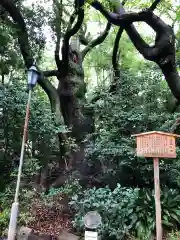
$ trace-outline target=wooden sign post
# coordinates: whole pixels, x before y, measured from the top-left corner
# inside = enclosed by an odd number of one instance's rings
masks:
[[[151,131],[153,132],[149,132],[133,135],[131,136],[136,137],[137,150],[136,148],[137,157],[138,156],[145,157],[149,157],[153,158],[154,166],[154,178],[155,196],[156,218],[156,240],[162,240],[162,231],[161,212],[160,191],[159,169],[159,158],[176,158],[176,145],[175,141],[176,137],[180,137],[180,135],[173,134],[156,131]]]

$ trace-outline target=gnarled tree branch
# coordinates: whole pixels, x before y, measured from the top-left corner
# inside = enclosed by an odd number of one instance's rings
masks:
[[[126,14],[125,11],[121,16],[119,13],[115,13],[109,12],[104,8],[102,4],[95,0],[91,5],[96,9],[102,13],[110,22],[118,26],[124,27],[133,43],[139,52],[148,60],[153,61],[157,63],[161,69],[170,88],[174,96],[180,101],[180,79],[179,75],[177,71],[175,57],[175,39],[173,29],[151,11],[149,9],[145,11],[138,13],[130,13]],[[132,24],[134,22],[138,22],[141,21],[146,22],[156,33],[156,41],[154,46],[150,47],[141,37],[137,31]],[[119,9],[122,10],[122,8]]]
[[[103,42],[107,36],[111,27],[111,24],[108,22],[105,29],[103,33],[91,42],[82,52],[82,58],[83,60],[86,55],[90,50]]]
[[[179,102],[180,98],[180,79],[177,71],[175,57],[175,37],[173,31],[173,29],[154,14],[149,9],[143,13],[145,18],[150,18],[148,19],[151,24],[148,24],[157,32],[155,46],[151,47],[150,46],[146,47],[143,46],[141,37],[135,28],[132,23],[129,27],[125,28],[130,38],[140,53],[148,60],[154,61],[154,62],[158,64],[163,73],[168,84],[173,94],[178,100]],[[121,7],[117,12],[122,14],[123,9],[122,6]]]
[[[148,20],[150,20],[144,12],[136,13],[132,13],[126,14],[126,13],[121,3],[120,2],[118,6],[116,1],[115,7],[116,13],[108,12],[98,1],[94,1],[91,5],[96,9],[100,11],[110,22],[118,26],[125,28],[131,40],[136,48],[145,58],[149,60],[153,60],[154,54],[157,50],[149,46],[143,39],[132,24],[130,23],[135,22],[143,21],[147,22],[147,24],[151,25],[152,29],[154,27],[151,21]],[[155,27],[154,31],[157,31],[157,27]],[[150,16],[150,11],[149,14]]]
[[[96,9],[100,11],[110,22],[118,26],[121,26],[125,28],[130,38],[133,42],[135,46],[138,50],[145,58],[149,60],[153,60],[155,54],[158,55],[158,51],[159,49],[155,47],[150,47],[141,37],[138,33],[136,29],[132,29],[132,24],[134,22],[138,22],[143,21],[153,28],[153,29],[157,34],[164,33],[164,31],[166,31],[170,30],[170,26],[169,26],[152,12],[148,10],[137,13],[126,13],[121,3],[119,6],[115,5],[116,11],[118,13],[109,12],[104,8],[102,4],[97,1],[94,1],[91,5]],[[163,44],[162,39],[159,39],[158,43],[159,47]],[[128,32],[130,26],[131,28],[130,30],[133,30],[133,34],[129,31]],[[134,34],[136,34],[135,38]]]

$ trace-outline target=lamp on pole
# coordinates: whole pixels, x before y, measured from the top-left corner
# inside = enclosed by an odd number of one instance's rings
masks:
[[[36,68],[35,65],[33,65],[29,68],[28,73],[28,101],[26,109],[25,123],[24,126],[23,137],[21,149],[20,159],[18,173],[17,179],[16,190],[13,204],[12,204],[10,220],[9,225],[8,236],[8,240],[14,240],[15,238],[16,232],[17,222],[19,207],[19,203],[18,198],[19,194],[20,184],[21,177],[23,164],[24,154],[24,150],[27,137],[26,138],[27,132],[30,106],[32,89],[34,88],[37,82],[39,75],[39,73]]]
[[[28,70],[28,90],[32,90],[36,84],[39,76],[39,73],[35,65],[32,65]]]

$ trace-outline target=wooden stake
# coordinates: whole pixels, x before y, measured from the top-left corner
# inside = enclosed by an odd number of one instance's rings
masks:
[[[159,158],[153,158],[154,166],[154,180],[155,196],[155,200],[156,216],[156,240],[162,240],[162,229],[161,214],[161,210],[160,193],[160,188],[159,171]]]

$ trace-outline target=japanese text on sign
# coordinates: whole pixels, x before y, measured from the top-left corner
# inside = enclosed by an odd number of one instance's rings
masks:
[[[175,138],[176,137],[171,136],[156,134],[151,134],[147,135],[137,136],[137,156],[152,157],[163,157],[174,158],[176,157]]]

